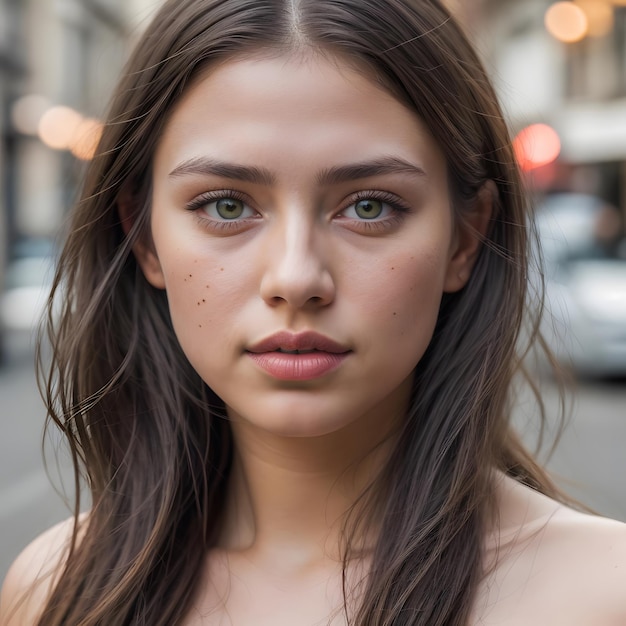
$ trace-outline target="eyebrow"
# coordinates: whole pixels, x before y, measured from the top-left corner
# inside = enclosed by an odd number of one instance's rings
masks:
[[[369,161],[333,167],[320,172],[317,179],[318,184],[323,185],[333,185],[354,180],[392,174],[408,174],[420,177],[426,176],[425,170],[417,165],[398,157],[392,156],[386,156]]]
[[[195,157],[181,163],[170,172],[169,176],[173,178],[190,175],[212,175],[230,179],[268,186],[275,183],[275,177],[268,169],[256,167],[240,165],[221,161],[205,157]]]
[[[425,170],[419,166],[399,157],[391,156],[387,156],[357,163],[337,166],[320,171],[317,177],[317,183],[322,186],[329,186],[360,179],[399,173],[422,177],[426,176]],[[206,157],[194,157],[183,162],[177,166],[168,175],[173,178],[190,175],[210,175],[262,185],[270,186],[276,183],[276,176],[266,168],[229,163]]]

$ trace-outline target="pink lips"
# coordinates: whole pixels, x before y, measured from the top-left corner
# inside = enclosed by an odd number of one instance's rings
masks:
[[[248,348],[247,353],[258,366],[273,377],[280,380],[301,381],[316,379],[338,368],[348,355],[350,350],[327,337],[311,331],[297,334],[286,332],[277,333],[259,342]]]

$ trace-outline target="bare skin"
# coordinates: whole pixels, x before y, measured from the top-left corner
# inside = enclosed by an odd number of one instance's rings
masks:
[[[191,364],[227,405],[237,454],[220,545],[208,555],[198,595],[184,625],[262,626],[344,624],[340,553],[342,521],[388,455],[395,426],[407,408],[411,374],[431,339],[442,295],[463,288],[479,250],[479,239],[455,224],[443,155],[418,117],[348,64],[319,57],[293,59],[265,58],[230,61],[206,73],[185,95],[169,120],[155,158],[152,233],[154,245],[134,250],[148,282],[167,292],[176,335]],[[615,626],[626,623],[626,526],[577,513],[497,474],[497,523],[486,538],[486,560],[490,567],[477,597],[471,625]],[[0,626],[32,625],[50,589],[51,576],[32,588],[41,572],[58,572],[69,527],[67,523],[41,536],[18,558],[4,584]],[[297,337],[311,330],[334,342],[343,355],[326,370],[306,355],[284,356],[293,347],[284,339],[269,363],[254,356],[267,338],[280,332]],[[471,215],[473,229],[484,233],[492,210],[488,189]],[[348,569],[348,586],[354,586],[367,571],[367,555]],[[26,601],[13,611],[26,589],[32,590]],[[397,211],[391,198],[399,198],[405,209]]]
[[[499,509],[503,527],[489,536],[489,553],[493,559],[498,545],[499,558],[494,570],[481,585],[469,626],[621,626],[626,623],[626,524],[575,512],[501,476],[498,491]],[[304,562],[254,549],[240,551],[218,550],[211,554],[206,568],[214,583],[205,586],[192,611],[184,621],[185,626],[217,625],[250,626],[311,626],[326,624],[334,614],[333,625],[346,624],[342,614],[338,564],[330,559]],[[5,626],[32,626],[49,590],[49,573],[57,568],[71,528],[69,520],[39,536],[17,559],[5,580],[0,601],[0,625]],[[32,584],[42,573],[47,574],[38,585]],[[26,600],[17,605],[26,592]]]
[[[498,481],[499,512],[503,527],[492,531],[488,540],[488,558],[496,569],[481,584],[470,626],[619,626],[626,623],[626,526],[618,522],[578,513],[500,475]],[[299,577],[297,572],[277,569],[274,562],[257,561],[253,552],[230,554],[220,553],[210,570],[217,585],[207,589],[194,613],[186,623],[219,625],[324,624],[341,603],[341,597],[337,598],[337,567],[310,571]],[[336,614],[332,624],[345,624],[343,614]],[[213,607],[225,597],[225,602],[216,612]]]
[[[534,624],[617,626],[626,622],[626,527],[623,523],[577,512],[504,477],[500,485],[500,527],[492,533],[487,542],[487,559],[496,569],[485,579],[475,604],[474,623],[481,626],[518,626]]]

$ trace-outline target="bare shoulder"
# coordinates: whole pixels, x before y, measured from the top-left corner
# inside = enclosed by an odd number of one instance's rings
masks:
[[[593,622],[599,625],[626,624],[626,523],[573,511],[564,507],[548,523],[545,533],[545,553],[546,567],[551,566],[555,575],[561,575],[560,591],[565,594],[580,593],[581,603],[604,619]]]
[[[31,626],[35,623],[43,605],[49,595],[56,578],[61,571],[70,545],[74,527],[74,518],[72,517],[52,527],[37,537],[24,549],[11,566],[4,580],[0,596],[0,626]]]
[[[490,570],[481,591],[480,624],[516,625],[531,624],[617,626],[626,624],[626,524],[617,521],[582,513],[562,505],[530,489],[510,482],[504,484],[505,493],[502,499],[502,524],[488,547]]]

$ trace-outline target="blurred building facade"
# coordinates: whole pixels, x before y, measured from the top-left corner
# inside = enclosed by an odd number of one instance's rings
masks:
[[[12,165],[14,161],[11,134],[8,128],[8,114],[13,86],[23,71],[23,59],[20,53],[20,13],[19,0],[0,0],[0,290],[2,286],[7,257],[7,244],[12,226],[10,210],[13,200],[11,196]]]
[[[567,8],[583,10],[587,20],[585,30],[567,42],[550,33],[547,23],[548,12],[556,3],[550,0],[484,0],[479,38],[488,64],[496,81],[500,96],[514,132],[534,123],[546,123],[558,132],[562,146],[559,159],[537,173],[537,181],[542,191],[572,191],[597,195],[620,209],[626,218],[626,0],[578,0],[557,3]],[[565,25],[564,17],[558,17],[557,27]]]
[[[56,107],[88,120],[101,116],[135,35],[159,1],[155,0],[0,0],[0,264],[6,263],[16,242],[25,238],[53,238],[58,231],[67,209],[74,201],[83,160],[54,144],[54,134],[62,131],[62,118],[51,118],[52,139],[46,144],[40,133],[40,125],[46,112]],[[0,265],[0,284],[3,273]]]

